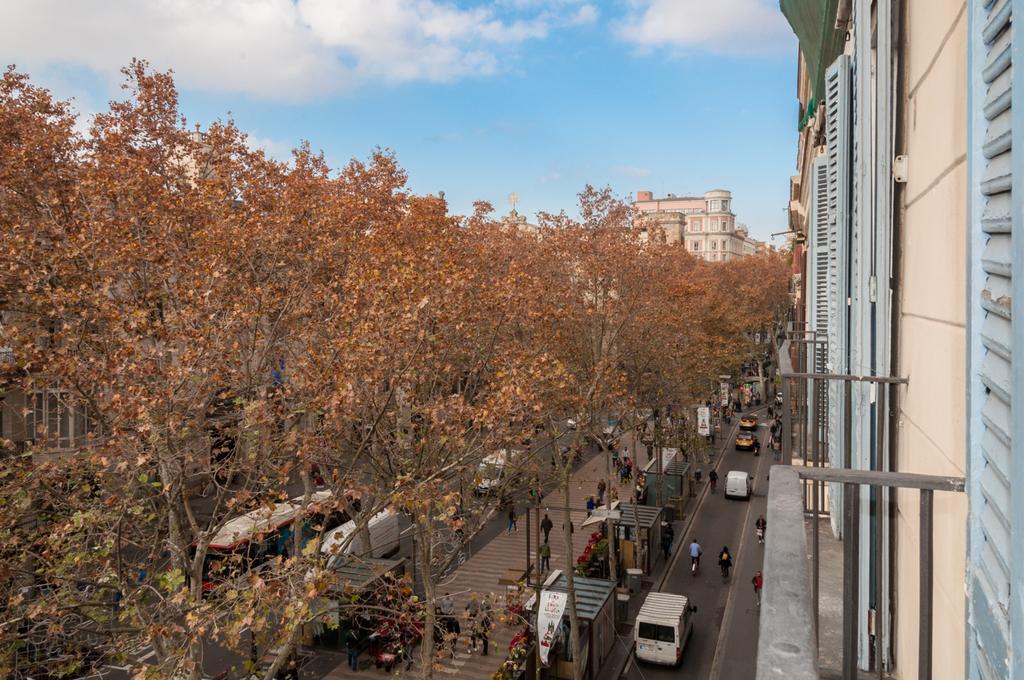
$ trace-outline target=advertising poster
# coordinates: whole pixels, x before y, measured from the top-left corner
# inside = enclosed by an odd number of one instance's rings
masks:
[[[541,592],[539,604],[537,629],[539,640],[541,662],[546,665],[548,661],[548,657],[566,606],[567,598],[567,593],[546,590]]]
[[[706,437],[711,434],[710,419],[710,408],[706,406],[702,406],[697,409],[697,425],[699,434]]]

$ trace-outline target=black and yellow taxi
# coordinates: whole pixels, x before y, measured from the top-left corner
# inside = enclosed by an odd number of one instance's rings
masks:
[[[737,434],[735,442],[735,450],[753,450],[757,441],[757,437],[753,431],[744,430],[740,430]]]
[[[758,421],[757,416],[751,415],[742,416],[739,422],[739,428],[742,430],[749,430],[753,431],[757,429],[758,425]]]

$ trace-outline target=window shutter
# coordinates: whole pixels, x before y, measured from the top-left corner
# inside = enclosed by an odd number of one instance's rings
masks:
[[[813,227],[813,245],[814,289],[812,293],[815,297],[815,316],[813,323],[819,339],[825,339],[830,329],[828,295],[830,250],[828,197],[829,191],[827,159],[819,157],[814,164],[814,199],[815,205]],[[814,370],[819,373],[825,370],[825,356],[820,345],[815,345]]]
[[[827,332],[828,372],[849,373],[849,316],[850,236],[852,225],[851,203],[853,166],[852,131],[853,104],[852,97],[852,64],[849,56],[841,54],[825,73],[825,130],[827,143],[829,238],[828,305],[831,315],[831,322]],[[834,467],[843,467],[843,386],[839,381],[829,381],[827,389],[827,452],[829,464]],[[834,522],[833,530],[838,533],[838,519],[841,515],[840,494],[839,485],[832,485],[829,494],[831,516]]]
[[[974,161],[980,175],[973,186],[980,216],[980,237],[975,240],[982,248],[973,252],[975,281],[972,317],[976,335],[973,365],[982,389],[972,396],[972,411],[979,412],[979,430],[971,435],[971,446],[976,452],[971,464],[976,493],[972,495],[971,622],[975,637],[973,666],[981,678],[1008,678],[1010,588],[1012,568],[1012,492],[1010,480],[1013,473],[1012,365],[1013,343],[1011,304],[1012,295],[1011,202],[1012,8],[1010,0],[988,0],[980,10],[972,39],[980,42],[984,60],[975,76],[981,80],[974,92],[982,92],[983,100],[977,102],[978,127],[985,130],[982,138],[972,151],[981,155]]]

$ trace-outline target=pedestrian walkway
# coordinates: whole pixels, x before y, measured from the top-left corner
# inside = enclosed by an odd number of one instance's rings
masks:
[[[456,613],[462,616],[472,595],[483,597],[490,594],[495,600],[495,613],[502,612],[509,585],[500,582],[511,568],[525,570],[527,559],[525,506],[519,506],[518,530],[511,533],[502,532],[476,552],[447,579],[436,585],[438,600],[449,592],[454,601]],[[572,474],[567,505],[561,491],[555,489],[541,501],[540,513],[547,511],[554,525],[550,535],[551,569],[565,569],[564,533],[562,506],[580,509],[571,511],[573,554],[569,557],[572,564],[585,547],[595,527],[580,528],[587,515],[585,508],[587,496],[596,495],[598,482],[605,478],[606,461],[602,455],[596,453],[580,465]],[[497,621],[492,636],[489,656],[467,652],[468,626],[463,617],[462,634],[454,657],[440,661],[440,672],[458,678],[488,680],[506,657],[512,637],[524,625],[523,621]],[[384,671],[375,669],[354,673],[343,663],[325,676],[325,680],[339,680],[376,675],[385,676]],[[628,501],[633,481],[620,484],[612,468],[612,485],[621,500]],[[532,532],[536,526],[531,509],[531,542],[536,540]],[[419,659],[417,654],[410,674],[416,672]],[[534,551],[531,545],[529,557],[532,561]]]

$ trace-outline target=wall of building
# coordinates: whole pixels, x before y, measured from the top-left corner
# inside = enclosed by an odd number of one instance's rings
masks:
[[[909,159],[908,179],[897,207],[902,220],[899,248],[899,327],[898,372],[909,380],[899,397],[897,464],[900,471],[966,477],[965,437],[966,275],[966,67],[966,21],[964,0],[908,0],[906,7],[906,52],[898,56],[904,70],[906,96],[900,122],[906,138],[902,151]],[[933,679],[964,678],[965,601],[964,592],[967,531],[967,497],[963,494],[935,494]],[[896,677],[910,679],[918,675],[919,585],[919,503],[916,491],[899,492],[896,529]]]

